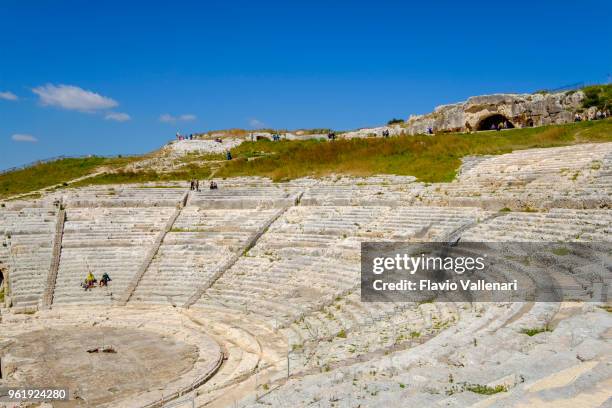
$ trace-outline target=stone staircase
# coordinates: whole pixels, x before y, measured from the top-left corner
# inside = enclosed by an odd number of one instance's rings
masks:
[[[42,300],[42,308],[49,308],[53,301],[53,296],[60,262],[62,241],[66,214],[65,209],[60,209],[58,212],[58,218],[56,224],[56,229],[53,244],[52,264],[49,272]]]

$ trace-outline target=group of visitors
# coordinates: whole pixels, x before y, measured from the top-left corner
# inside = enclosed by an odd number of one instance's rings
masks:
[[[502,121],[497,124],[492,124],[490,129],[493,130],[500,131],[503,129],[508,129],[509,127],[509,125],[507,121]]]
[[[195,179],[194,179],[190,181],[190,190],[199,192],[200,190],[200,185],[199,180]],[[218,187],[217,183],[213,180],[211,180],[209,186],[210,191],[211,190],[215,190],[219,188]]]
[[[199,184],[199,180],[195,179],[192,179],[190,182],[190,190],[193,191],[200,191]]]
[[[334,131],[330,131],[332,132],[329,132],[327,136],[328,140],[336,140],[336,133]]]
[[[580,113],[576,113],[574,117],[574,122],[578,122],[592,120],[600,120],[605,119],[611,116],[610,110],[606,109],[607,110],[598,110],[595,112],[591,112],[590,114],[586,112],[581,114]]]
[[[81,287],[83,287],[85,291],[89,290],[95,287],[97,282],[97,280],[92,272],[90,271],[81,285]],[[104,286],[108,286],[108,282],[112,281],[112,280],[107,272],[104,272],[101,279],[100,280],[99,285],[100,287]]]
[[[388,138],[390,135],[389,131],[388,129],[384,129],[382,133],[382,135],[384,138]]]
[[[176,136],[177,140],[181,141],[184,140],[193,140],[193,134],[188,135],[182,135],[178,132],[177,131]]]
[[[281,139],[281,138],[280,134],[276,134],[276,133],[272,135],[273,141],[280,141]]]

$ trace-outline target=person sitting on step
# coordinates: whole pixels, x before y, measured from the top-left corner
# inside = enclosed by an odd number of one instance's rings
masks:
[[[112,280],[108,274],[107,272],[104,272],[99,284],[101,288],[103,286],[108,286],[108,282],[112,281]]]
[[[84,284],[84,287],[86,291],[94,286],[96,282],[96,279],[92,272],[89,272],[87,276],[86,277]]]

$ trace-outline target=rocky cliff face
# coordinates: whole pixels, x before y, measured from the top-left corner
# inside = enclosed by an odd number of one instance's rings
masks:
[[[573,121],[576,111],[580,109],[584,96],[582,90],[571,93],[539,94],[498,94],[472,97],[461,103],[439,106],[431,114],[411,116],[403,127],[407,134],[426,134],[429,127],[436,131],[455,131],[486,130],[490,128],[490,123],[506,121],[509,127],[525,127],[567,123]]]

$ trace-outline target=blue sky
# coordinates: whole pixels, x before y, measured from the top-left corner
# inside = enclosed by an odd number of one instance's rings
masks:
[[[153,150],[172,138],[177,130],[184,133],[231,127],[252,128],[261,126],[283,128],[324,127],[347,129],[380,124],[392,118],[428,112],[436,105],[455,102],[476,94],[500,92],[528,92],[580,82],[605,82],[612,71],[612,2],[607,0],[574,2],[569,0],[493,2],[489,1],[273,1],[98,1],[51,1],[3,0],[0,9],[0,169],[58,155],[140,153]]]

